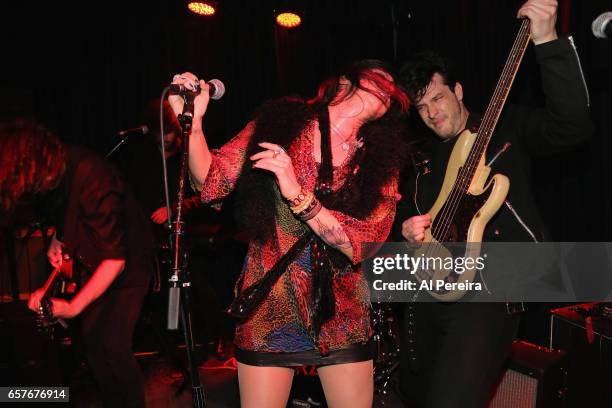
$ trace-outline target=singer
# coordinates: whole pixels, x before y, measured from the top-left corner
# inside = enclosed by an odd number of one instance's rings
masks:
[[[173,83],[194,89],[199,85],[202,91],[195,99],[192,131],[190,135],[189,164],[193,187],[201,192],[202,201],[217,207],[230,192],[236,189],[239,218],[250,234],[249,248],[230,313],[240,319],[235,338],[241,407],[286,407],[293,376],[292,366],[317,364],[328,406],[372,407],[373,397],[373,351],[371,347],[370,308],[368,289],[360,270],[360,262],[370,254],[362,253],[362,243],[383,241],[389,232],[395,212],[399,169],[408,150],[401,120],[408,107],[408,98],[395,84],[394,76],[384,63],[374,60],[363,60],[350,65],[338,75],[322,83],[316,97],[308,101],[288,98],[265,103],[240,133],[218,150],[209,150],[201,127],[209,100],[208,84],[188,72],[175,76]],[[182,113],[183,99],[176,95],[169,99],[175,114]]]

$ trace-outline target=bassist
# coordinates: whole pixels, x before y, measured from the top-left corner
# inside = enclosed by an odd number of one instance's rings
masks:
[[[504,151],[493,164],[493,171],[507,176],[510,181],[508,200],[513,208],[503,205],[484,230],[483,241],[531,241],[543,239],[543,228],[531,191],[530,158],[535,155],[565,150],[585,140],[592,131],[588,109],[588,94],[572,38],[558,38],[555,29],[557,2],[553,0],[529,0],[520,8],[518,16],[529,18],[531,36],[540,70],[547,103],[545,109],[510,106],[503,112],[485,156],[490,160],[498,151]],[[484,407],[490,397],[518,328],[519,318],[504,304],[453,303],[429,302],[407,304],[402,332],[401,391],[411,401],[423,407]],[[464,89],[460,83],[455,81],[444,60],[435,53],[419,53],[402,68],[402,81],[422,121],[437,137],[432,139],[432,153],[425,157],[429,160],[417,159],[415,170],[407,169],[410,174],[403,185],[394,228],[396,241],[422,242],[432,221],[428,213],[440,191],[449,157],[459,134],[465,129],[478,130],[479,115],[470,112],[463,102]]]

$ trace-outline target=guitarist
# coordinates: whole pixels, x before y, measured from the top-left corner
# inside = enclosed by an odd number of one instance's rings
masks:
[[[145,233],[149,225],[116,171],[108,163],[85,149],[63,144],[44,126],[23,119],[0,123],[0,160],[3,164],[0,174],[0,210],[9,210],[24,195],[34,194],[57,230],[47,252],[51,264],[57,267],[63,251],[71,255],[75,269],[72,274],[83,283],[70,301],[51,298],[51,309],[54,317],[65,319],[79,317],[85,357],[102,394],[104,405],[110,407],[144,407],[144,385],[141,372],[132,352],[132,335],[148,286],[152,268],[150,234]],[[28,305],[34,312],[39,309],[42,293],[40,289],[31,294]]]
[[[510,180],[509,201],[515,212],[504,205],[485,229],[483,241],[530,241],[542,239],[543,227],[531,192],[530,155],[560,151],[571,147],[586,139],[592,131],[588,110],[589,98],[572,38],[558,38],[555,28],[557,2],[553,0],[528,0],[519,10],[518,17],[525,17],[531,20],[531,37],[540,69],[546,102],[545,109],[510,106],[503,112],[488,149],[487,160],[506,148],[493,164],[493,172],[505,174]],[[493,391],[518,328],[519,319],[512,309],[513,305],[495,304],[427,302],[406,304],[402,332],[401,391],[408,399],[422,407],[484,407]],[[468,110],[463,101],[464,91],[461,84],[455,81],[444,60],[435,53],[420,53],[403,65],[400,83],[405,87],[422,121],[437,137],[431,139],[432,153],[414,160],[415,167],[401,188],[402,200],[398,206],[395,224],[396,239],[417,242],[423,241],[425,229],[431,226],[431,217],[426,212],[432,207],[444,179],[447,162],[458,136],[464,129],[477,130],[479,117]]]

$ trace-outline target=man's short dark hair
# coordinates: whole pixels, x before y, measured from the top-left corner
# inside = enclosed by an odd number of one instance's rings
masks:
[[[435,52],[430,50],[427,50],[414,54],[405,61],[402,66],[399,73],[399,82],[401,87],[405,90],[414,105],[423,97],[434,74],[437,73],[441,75],[445,84],[454,90],[456,82],[450,62]]]

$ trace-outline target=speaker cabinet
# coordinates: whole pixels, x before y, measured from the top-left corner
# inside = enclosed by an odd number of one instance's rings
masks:
[[[568,407],[608,408],[612,406],[612,316],[610,316],[612,305],[600,303],[587,303],[555,309],[551,312],[551,332],[550,343],[551,347],[558,347],[567,351],[568,357]]]
[[[2,245],[0,257],[0,304],[19,300],[27,300],[30,293],[43,285],[52,269],[47,259],[45,241],[40,230],[31,231],[21,230],[13,232],[5,230],[0,240]]]
[[[523,341],[514,341],[510,357],[509,367],[503,376],[490,403],[488,408],[532,408],[565,407],[565,382],[566,372],[565,368],[566,352],[559,350],[553,350]]]

